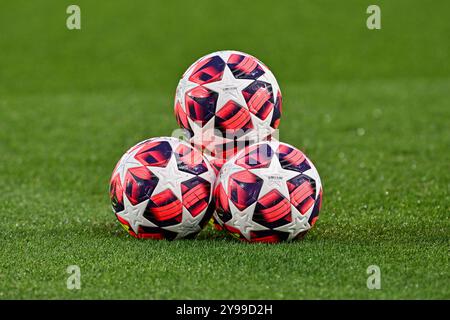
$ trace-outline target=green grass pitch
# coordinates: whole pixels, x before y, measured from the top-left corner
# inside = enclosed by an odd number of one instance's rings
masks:
[[[77,299],[98,298],[202,299],[243,298],[279,299],[354,298],[361,299],[450,298],[449,274],[450,96],[449,49],[450,45],[449,1],[230,1],[65,1],[1,1],[0,7],[0,299],[23,298]],[[278,78],[284,100],[280,131],[281,140],[303,149],[316,165],[324,183],[324,202],[318,223],[303,241],[273,245],[241,243],[207,227],[196,240],[173,241],[140,241],[126,235],[111,212],[107,184],[116,161],[129,146],[148,137],[169,135],[176,126],[172,106],[175,87],[183,71],[200,56],[220,49],[233,49],[251,53],[266,63]],[[382,30],[366,29],[366,6],[377,3],[381,8]],[[81,30],[66,29],[66,7],[74,2],[81,7]],[[78,265],[81,269],[81,290],[66,289],[67,265]],[[369,290],[366,285],[368,265],[378,265],[381,270],[381,290]]]

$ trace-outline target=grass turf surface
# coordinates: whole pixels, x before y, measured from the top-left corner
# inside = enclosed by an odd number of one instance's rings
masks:
[[[69,31],[65,27],[67,1],[32,3],[23,0],[0,4],[0,238],[0,298],[316,298],[450,298],[448,252],[450,241],[449,207],[450,85],[448,62],[450,28],[444,12],[450,12],[449,2],[381,1],[382,31],[369,31],[365,26],[367,1],[313,1],[277,3],[225,2],[188,1],[162,4],[77,1],[82,11],[82,31]],[[110,173],[119,157],[129,146],[147,137],[169,135],[176,125],[172,112],[172,100],[176,84],[184,69],[200,56],[219,49],[235,49],[254,54],[272,68],[280,83],[284,100],[280,139],[303,149],[316,164],[324,184],[324,203],[318,224],[301,242],[273,245],[241,243],[207,227],[195,241],[141,241],[128,237],[111,214],[107,192]],[[382,290],[368,290],[366,268],[374,263],[382,268]],[[66,289],[67,265],[80,265],[82,276],[82,290]]]

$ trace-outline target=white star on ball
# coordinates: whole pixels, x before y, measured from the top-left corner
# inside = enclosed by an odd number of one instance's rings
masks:
[[[209,89],[218,93],[218,97],[216,105],[216,113],[230,100],[235,102],[241,106],[247,109],[247,103],[241,91],[246,88],[255,80],[243,79],[236,79],[227,65],[226,65],[224,69],[223,75],[221,80],[206,84],[202,85]]]
[[[251,172],[261,178],[264,182],[259,195],[260,198],[267,194],[269,192],[275,189],[279,191],[286,199],[290,200],[290,194],[287,185],[287,181],[294,177],[299,175],[301,173],[290,170],[286,170],[282,168],[276,153],[274,153],[271,159],[270,164],[268,168],[264,168],[252,169]]]
[[[321,180],[317,170],[316,169],[312,164],[312,163],[308,158],[308,163],[310,164],[311,168],[303,172],[302,174],[311,178],[316,182],[316,189],[315,198],[317,199],[318,196],[320,191],[321,184]]]
[[[248,207],[244,211],[240,211],[230,200],[229,203],[231,212],[234,212],[231,219],[224,224],[235,228],[239,230],[242,235],[249,241],[251,237],[250,235],[252,231],[259,231],[268,230],[270,229],[253,221],[254,210],[257,202]]]
[[[192,89],[198,86],[198,84],[191,81],[190,81],[188,76],[184,76],[180,81],[176,90],[176,98],[181,104],[182,109],[185,113],[186,111],[185,100],[184,98],[185,94],[191,90]]]
[[[276,79],[272,72],[265,67],[263,65],[263,68],[265,72],[263,75],[258,78],[258,80],[268,83],[272,86],[272,89],[274,101],[275,104],[277,101],[277,95],[279,90],[280,90]]]
[[[176,239],[182,238],[190,234],[200,232],[201,228],[199,224],[205,213],[206,209],[200,214],[195,217],[193,217],[187,209],[183,205],[182,217],[182,221],[178,224],[171,226],[162,227],[163,229],[171,231],[177,233]]]
[[[132,151],[123,155],[118,164],[115,171],[114,170],[114,175],[118,173],[120,178],[120,181],[123,185],[125,182],[125,176],[127,171],[132,168],[139,167],[143,166],[142,162],[141,164],[136,158],[135,160],[135,156],[140,150],[139,146]]]
[[[250,112],[250,114],[254,128],[247,133],[246,135],[250,141],[251,140],[253,139],[256,141],[261,141],[265,139],[268,135],[272,135],[275,130],[270,126],[271,120],[273,116],[273,109],[272,109],[269,114],[266,118],[265,120],[260,119],[259,117],[254,114]]]
[[[196,175],[179,170],[177,165],[177,161],[174,154],[172,153],[166,167],[148,166],[147,167],[153,174],[157,176],[159,180],[157,185],[153,192],[154,195],[158,194],[168,189],[172,191],[181,202],[182,200],[182,195],[181,184],[195,176]]]
[[[224,51],[219,51],[215,53],[214,53],[210,55],[215,55],[217,54],[225,63],[225,65],[228,61],[230,56],[235,52],[228,50],[222,50]]]
[[[207,123],[202,126],[198,124],[190,118],[188,116],[188,120],[191,130],[193,131],[193,135],[189,141],[196,143],[194,144],[204,146],[210,151],[214,151],[213,144],[217,139],[215,133],[215,117],[211,118]]]
[[[300,232],[304,231],[309,229],[308,218],[307,218],[312,210],[313,206],[310,209],[305,215],[301,215],[295,207],[291,203],[291,220],[293,220],[289,223],[273,229],[275,230],[285,232],[287,232],[289,235],[287,240],[289,241],[296,237]]]
[[[238,172],[248,170],[234,164],[236,157],[235,157],[231,160],[227,162],[223,165],[219,174],[219,178],[226,193],[227,192],[228,194],[228,190],[229,180],[230,180],[232,175]]]
[[[158,227],[143,216],[146,209],[149,200],[144,201],[136,205],[132,205],[125,193],[123,193],[124,205],[124,210],[116,213],[116,214],[129,223],[133,231],[137,234],[138,232],[138,226]]]

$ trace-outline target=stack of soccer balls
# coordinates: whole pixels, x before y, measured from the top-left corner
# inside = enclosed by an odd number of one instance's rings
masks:
[[[276,242],[301,238],[316,222],[322,202],[322,185],[316,168],[304,154],[293,146],[280,142],[275,138],[281,117],[282,97],[277,81],[271,71],[255,57],[236,51],[220,51],[202,57],[188,68],[179,83],[175,98],[175,114],[178,124],[184,131],[184,139],[168,137],[152,138],[139,143],[125,153],[114,169],[110,182],[110,196],[114,213],[127,232],[136,238],[171,239],[190,238],[195,237],[212,217],[217,229],[224,230],[243,240],[253,242]]]

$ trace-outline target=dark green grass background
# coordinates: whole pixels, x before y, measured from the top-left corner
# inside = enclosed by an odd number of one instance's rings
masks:
[[[0,298],[165,298],[375,298],[450,298],[449,273],[449,186],[450,140],[449,1],[121,1],[0,1]],[[173,95],[180,75],[198,57],[220,49],[235,49],[253,54],[266,63],[276,74],[284,96],[281,139],[304,150],[317,166],[324,184],[324,202],[319,221],[303,242],[274,245],[243,244],[207,228],[196,241],[139,241],[124,234],[111,211],[107,192],[109,176],[118,158],[129,146],[148,137],[167,135],[177,126],[172,111]],[[65,26],[67,5],[77,3],[82,10],[82,31],[68,31]],[[382,12],[382,30],[372,32],[365,27],[368,4],[380,4]],[[66,289],[67,266],[74,264],[81,267],[82,290]],[[382,290],[368,290],[366,268],[373,263],[381,268]]]

